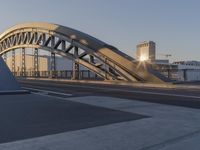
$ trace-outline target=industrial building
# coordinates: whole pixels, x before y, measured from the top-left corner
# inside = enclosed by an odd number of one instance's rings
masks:
[[[200,62],[196,61],[178,61],[180,62],[168,63],[156,63],[152,64],[153,68],[156,70],[157,70],[164,75],[174,81],[200,81]]]

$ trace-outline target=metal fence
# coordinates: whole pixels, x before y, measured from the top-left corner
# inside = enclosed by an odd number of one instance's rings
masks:
[[[74,75],[72,74],[76,73],[74,74],[78,75],[77,78],[79,80],[101,80],[103,79],[96,74],[88,70],[83,70],[75,72],[71,71],[73,70],[66,70],[62,71],[37,71],[39,72],[31,71],[22,72],[22,71],[17,72],[13,72],[14,76],[18,77],[22,77],[39,78],[48,78],[65,79],[74,79]]]

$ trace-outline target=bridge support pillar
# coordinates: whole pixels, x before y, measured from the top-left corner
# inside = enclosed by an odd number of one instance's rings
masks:
[[[26,75],[26,70],[25,57],[26,53],[25,52],[25,48],[22,48],[22,76],[25,77]]]
[[[50,66],[51,64],[51,70],[50,73],[51,71],[50,76],[51,78],[55,78],[56,64],[56,58],[55,53],[51,52],[51,61],[50,59],[51,63]]]
[[[79,78],[79,64],[75,61],[74,60],[73,67],[73,73],[72,80],[78,80]],[[74,50],[74,54],[75,58],[78,58],[78,54],[79,56],[78,51],[78,47],[75,47]]]
[[[92,64],[96,63],[94,61],[94,56],[90,55],[89,56],[89,62]],[[91,75],[90,77],[91,72],[89,70],[88,73],[88,77],[90,80]],[[96,79],[96,75],[97,75],[96,73],[94,78]]]
[[[79,64],[75,62],[73,64],[73,75],[72,80],[78,80],[79,78]]]
[[[16,72],[15,67],[15,49],[13,49],[12,52],[12,71],[15,76],[15,70]]]
[[[36,47],[34,50],[34,76],[37,77],[39,76],[39,61],[38,54],[38,50]]]

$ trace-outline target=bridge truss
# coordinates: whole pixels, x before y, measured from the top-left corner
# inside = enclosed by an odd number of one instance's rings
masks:
[[[157,72],[153,71],[149,64],[143,65],[139,65],[134,59],[120,51],[116,48],[105,43],[91,36],[76,30],[66,27],[60,25],[45,23],[27,23],[23,24],[20,24],[12,27],[0,35],[0,55],[4,56],[5,60],[7,52],[12,51],[12,71],[15,72],[15,49],[22,49],[22,72],[25,74],[26,71],[25,62],[26,49],[30,48],[34,48],[34,69],[37,77],[38,67],[38,50],[40,49],[48,51],[51,53],[51,70],[55,70],[55,55],[57,54],[63,57],[66,57],[74,62],[73,70],[73,78],[78,80],[79,65],[81,65],[98,75],[100,77],[106,80],[119,80],[135,82],[139,81],[146,82],[153,82],[162,83],[166,81],[164,77]]]

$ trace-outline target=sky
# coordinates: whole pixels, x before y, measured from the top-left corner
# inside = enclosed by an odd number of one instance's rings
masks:
[[[170,59],[171,61],[192,60],[200,60],[200,8],[199,10],[200,0],[51,0],[1,0],[0,11],[0,32],[4,31],[13,25],[26,22],[46,22],[59,24],[76,29],[91,35],[107,43],[116,47],[120,50],[129,55],[134,57],[136,46],[139,42],[152,40],[156,42],[157,46],[157,58],[164,59],[166,58],[162,55],[169,54],[173,55]]]

